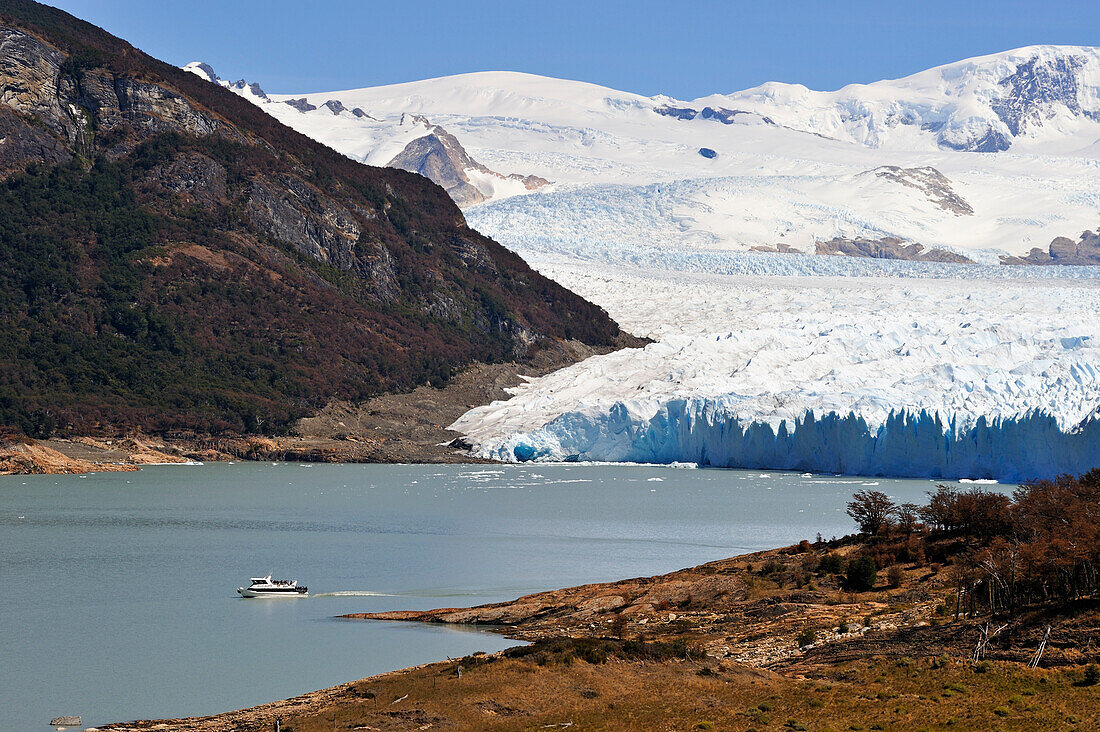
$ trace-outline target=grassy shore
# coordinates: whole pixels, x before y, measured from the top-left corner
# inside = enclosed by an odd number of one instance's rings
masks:
[[[1100,659],[1100,609],[1090,598],[1066,606],[1028,608],[992,621],[997,632],[975,660],[974,651],[991,617],[953,613],[951,573],[937,566],[909,562],[864,593],[849,590],[835,560],[858,555],[868,547],[856,541],[800,545],[723,560],[665,575],[561,589],[476,608],[446,608],[424,613],[388,613],[358,617],[457,623],[495,623],[497,631],[532,643],[490,656],[478,655],[394,672],[251,709],[205,718],[110,725],[114,730],[271,730],[278,718],[284,731],[453,729],[464,730],[590,729],[595,730],[870,730],[1095,729],[1100,723],[1100,692],[1093,663]],[[1027,667],[1049,625],[1051,629],[1039,669]]]

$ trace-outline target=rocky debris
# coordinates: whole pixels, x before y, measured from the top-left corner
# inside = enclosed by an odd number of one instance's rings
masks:
[[[1003,257],[1001,263],[1008,265],[1100,265],[1100,235],[1091,231],[1084,231],[1076,242],[1066,237],[1058,237],[1053,240],[1046,251],[1034,247],[1026,257]]]
[[[946,211],[959,215],[973,215],[974,211],[971,205],[952,189],[950,180],[934,167],[902,168],[898,166],[882,166],[867,172],[877,176],[917,190],[925,194],[929,201]]]
[[[318,109],[315,105],[310,104],[306,97],[295,99],[285,100],[284,103],[296,109],[300,112],[308,112]]]
[[[885,259],[891,259],[915,261],[973,264],[973,260],[959,254],[940,249],[925,250],[920,243],[907,243],[903,240],[893,237],[884,237],[878,240],[861,237],[854,238],[836,237],[831,240],[817,242],[815,248],[817,255],[841,255]]]
[[[437,124],[431,127],[429,134],[410,141],[400,153],[387,163],[387,167],[398,168],[423,175],[443,187],[461,208],[483,202],[489,198],[471,180],[468,174],[471,170],[501,180],[516,180],[522,182],[527,190],[533,190],[550,182],[534,175],[522,176],[518,174],[504,175],[494,172],[470,157],[457,139]],[[417,115],[410,115],[411,123],[429,124],[426,119]],[[406,118],[403,114],[401,125],[406,123]]]
[[[780,242],[774,246],[760,245],[751,247],[751,251],[774,253],[802,254],[806,253],[786,243]]]
[[[124,464],[137,466],[159,464],[179,464],[186,463],[189,459],[176,453],[177,449],[162,443],[153,442],[132,437],[127,437],[117,440],[104,440],[87,437],[80,437],[73,440],[74,444],[86,446],[107,453],[111,452],[122,454]]]
[[[510,398],[508,389],[522,383],[525,378],[536,377],[610,349],[596,349],[572,340],[538,349],[524,363],[474,364],[450,380],[443,389],[425,385],[409,393],[378,396],[360,404],[332,400],[315,416],[300,420],[295,426],[295,433],[307,442],[340,448],[345,459],[379,462],[484,462],[471,457],[457,440],[461,436],[447,428],[473,406]],[[619,347],[639,346],[645,343],[636,339],[624,340]],[[279,444],[288,444],[288,438],[279,438]]]

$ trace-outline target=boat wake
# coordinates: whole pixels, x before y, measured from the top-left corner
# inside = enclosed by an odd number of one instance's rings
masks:
[[[384,593],[368,591],[337,591],[331,592],[316,593],[312,595],[313,598],[332,597],[391,597],[398,596],[391,593]]]

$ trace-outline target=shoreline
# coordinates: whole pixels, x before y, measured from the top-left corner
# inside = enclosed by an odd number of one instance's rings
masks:
[[[1015,716],[1026,711],[1036,723],[1058,726],[1071,719],[1100,720],[1100,696],[1080,688],[1080,666],[1097,658],[1085,641],[1100,627],[1100,600],[1087,600],[1075,607],[1030,609],[1009,620],[1011,643],[988,648],[981,665],[969,661],[987,618],[951,617],[943,612],[953,593],[950,573],[935,566],[906,566],[897,587],[883,581],[867,592],[850,592],[837,577],[804,570],[827,555],[853,556],[867,547],[850,538],[750,553],[659,575],[562,588],[477,607],[347,614],[349,619],[476,625],[530,645],[405,668],[251,708],[208,717],[116,723],[97,728],[122,732],[157,729],[220,732],[239,729],[272,729],[276,719],[296,732],[337,729],[389,730],[450,728],[506,730],[576,726],[580,729],[652,729],[656,721],[670,729],[745,729],[767,727],[766,719],[789,719],[785,729],[826,729],[814,724],[821,715],[857,728],[888,713],[894,722],[871,729],[909,729],[910,723],[966,719],[965,729],[998,729],[1007,709]],[[1040,669],[1026,668],[1046,625],[1053,626]],[[1026,709],[1019,700],[1041,688],[1045,706]],[[884,705],[883,699],[904,698],[906,709]],[[980,694],[965,695],[977,685],[990,686]],[[828,690],[826,705],[813,701]]]
[[[647,341],[624,334],[612,348],[594,348],[575,341],[547,343],[526,361],[494,364],[473,363],[441,388],[422,386],[405,393],[380,395],[357,405],[334,400],[314,414],[298,421],[287,436],[238,435],[218,436],[180,432],[161,434],[72,435],[39,440],[21,437],[0,439],[0,475],[59,474],[137,470],[143,465],[162,462],[250,460],[263,461],[377,463],[494,464],[498,462],[468,454],[454,442],[462,437],[447,427],[473,407],[512,397],[509,388],[594,355],[641,345]]]

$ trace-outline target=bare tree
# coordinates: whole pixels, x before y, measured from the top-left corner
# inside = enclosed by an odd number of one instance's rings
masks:
[[[917,527],[920,519],[919,512],[921,508],[918,504],[910,503],[904,503],[899,506],[896,511],[896,517],[898,528],[907,535],[912,534]]]

